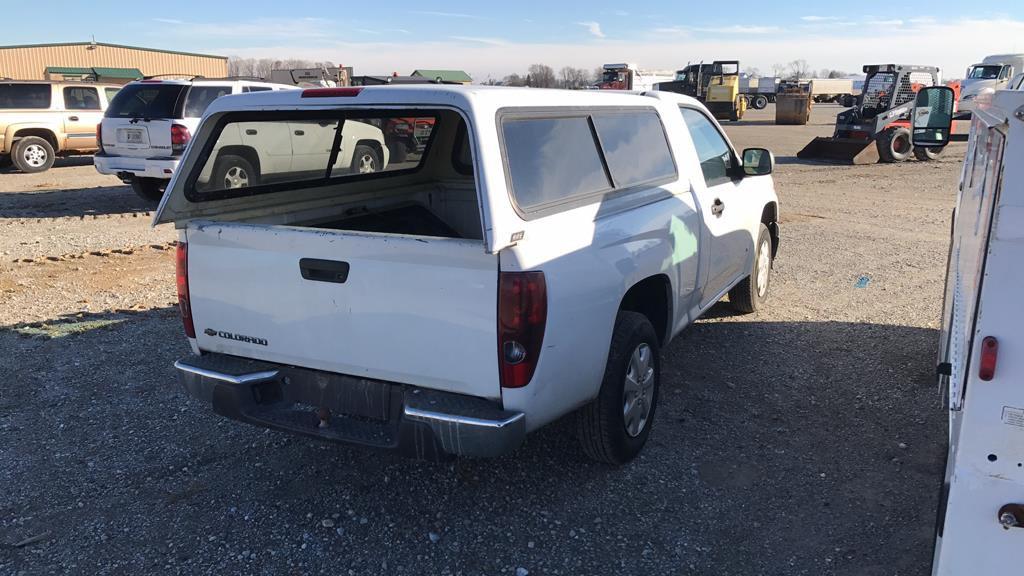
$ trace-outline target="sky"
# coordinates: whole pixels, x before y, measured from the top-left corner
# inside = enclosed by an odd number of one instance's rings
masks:
[[[5,22],[3,44],[88,41],[92,35],[100,42],[242,57],[323,60],[354,67],[356,74],[410,73],[414,69],[464,69],[478,81],[524,72],[531,63],[544,63],[556,69],[571,66],[592,70],[604,63],[631,62],[643,69],[677,70],[690,62],[739,59],[742,66],[770,73],[773,66],[803,58],[814,71],[825,68],[857,73],[864,63],[934,64],[943,68],[945,77],[961,77],[965,68],[988,54],[1024,52],[1024,0],[932,0],[925,2],[795,0],[791,1],[729,3],[655,0],[626,2],[592,1],[578,4],[520,0],[509,2],[403,0],[360,2],[309,0],[226,2],[183,0],[156,3],[97,0],[86,2],[0,0]]]

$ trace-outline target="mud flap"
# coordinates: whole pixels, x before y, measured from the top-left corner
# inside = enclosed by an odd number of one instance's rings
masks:
[[[810,160],[817,160],[830,163],[860,165],[877,163],[880,159],[875,141],[871,139],[862,139],[817,137],[796,154],[798,158]]]

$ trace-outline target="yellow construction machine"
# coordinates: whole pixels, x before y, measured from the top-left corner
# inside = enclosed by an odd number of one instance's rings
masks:
[[[703,102],[716,119],[735,121],[741,120],[747,108],[747,100],[740,92],[739,61],[716,61],[710,64],[691,64],[676,72],[676,80],[669,82],[662,82],[656,85],[657,90],[675,92],[694,97]]]

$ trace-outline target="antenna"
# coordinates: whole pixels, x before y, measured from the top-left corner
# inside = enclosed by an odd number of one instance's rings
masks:
[[[97,46],[96,40],[94,35],[91,35],[91,41],[88,47],[87,46],[87,50],[96,50]]]

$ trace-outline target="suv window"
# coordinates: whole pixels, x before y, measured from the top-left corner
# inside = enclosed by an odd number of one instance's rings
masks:
[[[175,112],[178,100],[186,86],[182,84],[142,83],[125,85],[116,95],[107,110],[105,116],[113,118],[176,118]]]
[[[697,152],[706,185],[710,187],[730,181],[733,163],[733,156],[730,146],[712,122],[702,113],[696,110],[688,108],[680,108],[681,112]]]
[[[616,188],[625,188],[639,184],[672,178],[676,176],[676,170],[660,118],[654,110],[648,111],[633,111],[626,113],[605,113],[595,114],[593,119],[610,172]]]
[[[184,118],[197,118],[201,117],[212,102],[222,96],[231,94],[232,90],[231,86],[192,86],[190,89],[186,98],[183,115]]]
[[[572,117],[508,118],[501,122],[507,163],[513,194],[519,206],[527,210],[575,197],[612,189],[587,115]]]
[[[106,98],[108,103],[112,102],[114,98],[120,90],[119,88],[109,87],[104,88]]]
[[[101,108],[98,93],[95,87],[86,87],[74,86],[64,88],[63,93],[65,109],[70,110],[100,110]]]
[[[273,89],[271,87],[261,86],[244,86],[242,90],[243,93],[254,92],[269,91]]]
[[[48,109],[51,104],[51,86],[47,84],[0,84],[0,109]]]

